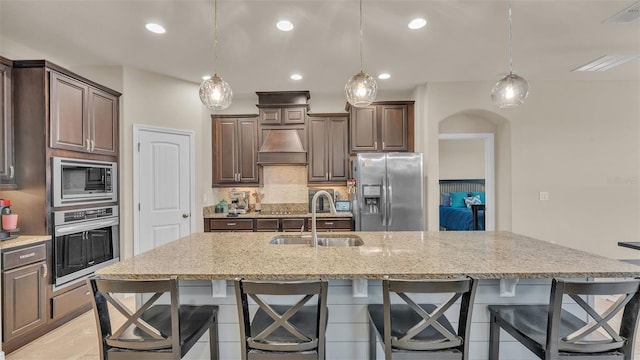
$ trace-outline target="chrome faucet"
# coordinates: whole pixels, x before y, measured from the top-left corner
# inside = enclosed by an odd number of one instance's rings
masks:
[[[313,197],[311,202],[312,208],[312,234],[314,247],[318,247],[318,242],[316,224],[316,209],[317,199],[323,194],[329,201],[331,212],[335,215],[337,212],[333,200],[330,194],[326,191],[322,190],[316,192]]]

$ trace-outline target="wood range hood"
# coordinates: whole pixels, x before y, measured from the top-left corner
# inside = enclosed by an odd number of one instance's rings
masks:
[[[258,164],[263,166],[268,165],[307,165],[307,153],[300,138],[298,129],[263,129],[263,139],[262,144],[258,152]]]
[[[257,106],[259,110],[259,149],[257,155],[257,164],[262,166],[275,165],[296,165],[303,166],[307,165],[307,140],[306,117],[309,106],[308,102],[310,95],[308,91],[273,91],[271,92],[256,92],[259,99]]]

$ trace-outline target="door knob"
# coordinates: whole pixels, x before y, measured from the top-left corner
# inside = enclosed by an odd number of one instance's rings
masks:
[[[184,218],[188,218],[189,217],[189,213],[183,213],[182,216]]]

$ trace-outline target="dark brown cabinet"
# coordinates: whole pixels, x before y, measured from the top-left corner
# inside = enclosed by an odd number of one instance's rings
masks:
[[[387,102],[374,102],[369,106],[360,108],[356,107],[346,106],[350,113],[350,152],[392,152],[413,151],[413,128],[414,124],[413,101],[389,101]]]
[[[12,74],[11,63],[8,59],[0,58],[0,140],[3,142],[0,145],[0,189],[16,189],[14,159],[13,130],[12,93]]]
[[[256,159],[257,153],[257,115],[212,115],[213,186],[231,186],[239,184],[246,185],[257,185],[259,181],[258,170]]]
[[[308,183],[343,183],[348,178],[348,160],[349,156],[348,143],[348,114],[313,114],[309,116],[308,179]]]
[[[71,77],[52,71],[50,71],[50,120],[51,126],[50,147],[75,151],[108,155],[117,155],[118,149],[118,97],[90,86]]]
[[[307,217],[261,218],[204,218],[204,232],[294,232],[311,231],[312,226],[311,222],[311,218]],[[353,231],[354,227],[353,219],[350,217],[318,217],[316,222],[318,231]]]
[[[316,218],[316,228],[318,231],[329,232],[338,231],[336,232],[345,231],[352,231],[354,227],[352,218],[346,218]],[[312,226],[311,219],[309,218],[307,221],[307,228],[311,230]]]
[[[231,218],[227,219],[205,219],[205,232],[253,232],[253,219],[244,219]]]
[[[2,284],[3,316],[3,342],[6,343],[32,332],[46,324],[47,320],[47,298],[48,270],[46,244],[38,245],[2,252],[3,264]],[[6,352],[7,346],[3,346]]]
[[[295,125],[304,124],[307,110],[306,106],[286,106],[282,105],[277,107],[259,107],[259,119],[260,125]]]

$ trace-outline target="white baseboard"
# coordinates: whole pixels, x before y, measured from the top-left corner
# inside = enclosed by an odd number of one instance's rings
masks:
[[[5,360],[5,355],[3,351],[0,351],[0,360]]]

